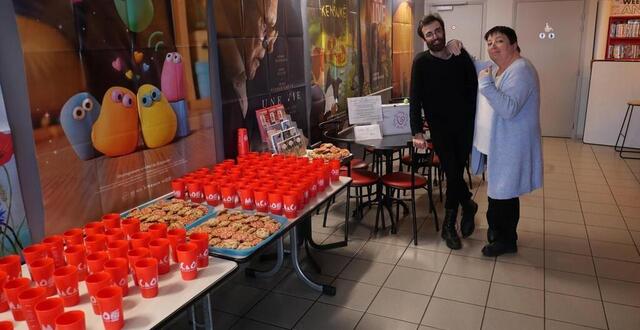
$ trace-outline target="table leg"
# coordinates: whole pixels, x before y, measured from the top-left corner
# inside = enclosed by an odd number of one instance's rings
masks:
[[[336,292],[336,288],[330,285],[325,285],[317,283],[310,279],[302,270],[298,256],[298,244],[297,233],[295,229],[290,231],[290,235],[291,255],[292,265],[299,279],[313,289],[322,293],[330,296],[334,296]]]
[[[207,317],[205,319],[205,329],[213,329],[213,314],[211,298],[211,294],[209,291],[206,295],[206,309],[205,313]]]
[[[271,269],[266,271],[262,271],[251,268],[245,268],[245,275],[250,277],[259,278],[264,278],[272,276],[276,274],[280,270],[283,265],[284,257],[284,250],[283,239],[281,236],[276,242],[277,251],[276,254],[276,264]],[[295,231],[295,229],[291,231]]]

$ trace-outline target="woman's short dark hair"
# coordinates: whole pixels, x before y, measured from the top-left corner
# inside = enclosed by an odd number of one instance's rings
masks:
[[[421,29],[425,26],[430,24],[435,21],[438,21],[443,29],[444,29],[444,23],[441,17],[437,14],[429,14],[421,19],[418,25],[417,30],[417,34],[424,40],[425,38]]]
[[[517,36],[515,30],[509,27],[505,26],[495,26],[485,33],[484,38],[486,42],[490,36],[494,35],[499,33],[505,35],[508,39],[510,44],[518,43],[517,42]],[[520,52],[520,47],[518,46],[516,51]]]

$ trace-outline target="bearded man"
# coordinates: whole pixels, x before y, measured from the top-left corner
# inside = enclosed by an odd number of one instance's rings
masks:
[[[423,18],[418,24],[417,33],[426,43],[428,50],[418,54],[413,61],[410,97],[410,116],[414,147],[419,148],[427,148],[423,130],[425,118],[428,125],[435,152],[439,156],[447,181],[445,209],[445,218],[443,224],[442,237],[450,249],[461,249],[461,242],[456,230],[456,224],[458,205],[462,206],[462,218],[460,226],[462,236],[466,238],[472,234],[475,226],[474,219],[478,206],[471,198],[471,194],[464,180],[464,170],[472,147],[477,93],[477,75],[472,59],[463,48],[460,55],[455,56],[446,48],[445,26],[443,21],[439,16],[431,14]]]

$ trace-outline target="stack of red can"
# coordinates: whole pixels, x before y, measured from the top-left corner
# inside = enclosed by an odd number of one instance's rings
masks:
[[[120,220],[120,214],[106,214],[101,220],[87,223],[84,228],[72,228],[59,235],[48,236],[40,243],[26,247],[22,252],[29,269],[31,279],[22,276],[21,259],[17,254],[0,258],[0,312],[11,309],[15,321],[27,320],[28,329],[37,330],[43,328],[80,330],[85,328],[84,312],[78,311],[65,312],[64,308],[79,304],[79,282],[84,281],[91,301],[94,313],[102,318],[105,329],[116,330],[124,327],[124,316],[122,308],[122,298],[128,294],[130,272],[144,299],[158,296],[159,276],[170,271],[170,255],[174,255],[173,261],[178,263],[182,278],[187,281],[197,278],[198,268],[208,267],[208,240],[194,234],[189,237],[188,243],[185,229],[168,230],[165,224],[150,225],[148,232],[140,232],[140,220],[133,218]],[[47,298],[57,293],[58,297]]]
[[[222,203],[225,208],[239,208],[278,215],[284,214],[287,218],[296,218],[306,204],[339,178],[340,164],[339,160],[333,160],[326,163],[322,158],[311,161],[306,157],[285,156],[266,153],[250,152],[237,158],[237,163],[233,160],[226,160],[216,165],[212,168],[202,168],[172,181],[172,187],[174,194],[177,198],[189,199],[194,202],[199,203],[206,201],[209,205],[216,206]]]

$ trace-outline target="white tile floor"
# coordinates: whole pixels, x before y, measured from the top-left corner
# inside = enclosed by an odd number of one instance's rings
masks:
[[[337,296],[327,297],[311,290],[299,281],[289,267],[269,281],[246,279],[242,270],[214,296],[215,329],[266,329],[285,328],[310,329],[640,329],[640,161],[623,161],[608,147],[585,145],[578,141],[544,138],[545,188],[522,198],[518,255],[484,258],[480,252],[486,236],[486,184],[474,177],[474,199],[480,204],[476,233],[463,241],[463,250],[450,251],[434,230],[433,221],[426,209],[426,197],[421,193],[418,202],[419,246],[411,245],[411,224],[408,216],[401,220],[398,234],[379,233],[374,236],[371,230],[375,212],[370,211],[362,222],[351,226],[352,240],[348,247],[326,252],[312,252],[323,269],[323,274],[313,276],[337,287]],[[313,227],[315,239],[333,243],[341,238],[344,207],[339,203],[332,209],[327,228],[322,228],[321,217],[314,217]],[[440,220],[442,220],[442,204],[437,198]]]

